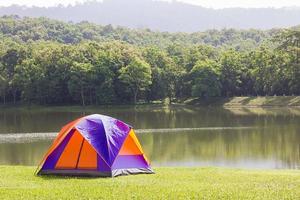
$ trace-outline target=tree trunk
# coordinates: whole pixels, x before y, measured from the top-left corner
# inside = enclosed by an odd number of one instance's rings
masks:
[[[3,93],[3,104],[6,105],[6,92],[4,88]]]
[[[14,90],[13,93],[13,103],[15,106],[16,102],[16,90]]]
[[[297,39],[296,44],[295,52],[296,54],[296,62],[298,65],[299,61],[299,48],[298,50],[299,46],[299,42]]]
[[[168,96],[169,100],[169,104],[172,104],[172,95],[171,94]]]
[[[91,106],[93,104],[92,95],[92,89],[90,87],[89,93],[89,97],[90,101],[89,99],[90,102],[89,102]]]
[[[134,104],[138,103],[137,102],[137,97],[138,91],[136,89],[134,92]]]
[[[95,104],[98,105],[98,100],[97,91],[95,89]]]
[[[81,87],[81,94],[82,106],[84,107],[85,106],[85,102],[84,95],[83,87]]]

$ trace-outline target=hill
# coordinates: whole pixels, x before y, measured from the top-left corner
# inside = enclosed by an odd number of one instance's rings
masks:
[[[77,4],[73,6],[59,6],[46,8],[42,7],[30,7],[14,5],[0,8],[0,15],[13,15],[37,17],[42,16],[65,21],[72,21],[76,23],[86,20],[97,24],[104,25],[110,24],[123,26],[131,28],[149,28],[153,30],[176,32],[190,32],[203,31],[209,29],[221,29],[225,28],[246,29],[252,28],[259,29],[264,29],[288,27],[299,24],[300,18],[299,8],[296,7],[276,9],[272,8],[250,8],[252,9],[240,8],[212,9],[174,1],[170,2],[147,0],[105,0],[102,2],[92,1],[81,4]]]
[[[65,22],[42,17],[37,18],[21,17],[14,15],[0,17],[0,36],[7,37],[11,37],[16,41],[21,41],[26,42],[30,41],[45,40],[55,41],[68,44],[75,44],[85,40],[101,42],[114,40],[123,41],[127,43],[144,46],[153,45],[161,47],[165,47],[174,44],[190,45],[197,44],[205,44],[217,47],[232,47],[238,50],[243,50],[252,49],[270,38],[281,30],[279,29],[272,29],[264,31],[252,29],[246,30],[227,29],[217,30],[208,30],[203,32],[187,33],[173,33],[153,31],[149,29],[131,29],[123,27],[114,27],[110,25],[105,26],[99,25],[85,21],[77,23]]]

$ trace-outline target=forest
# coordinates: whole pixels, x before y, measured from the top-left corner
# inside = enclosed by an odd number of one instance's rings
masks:
[[[78,104],[87,105],[112,104],[146,102],[168,99],[172,101],[193,97],[206,98],[212,97],[290,95],[300,95],[300,27],[285,29],[257,30],[253,29],[245,30],[225,29],[191,33],[179,33],[158,32],[147,29],[131,29],[120,27],[96,25],[88,22],[68,23],[46,18],[33,18],[13,16],[2,16],[0,21],[0,100],[2,104],[72,105]]]

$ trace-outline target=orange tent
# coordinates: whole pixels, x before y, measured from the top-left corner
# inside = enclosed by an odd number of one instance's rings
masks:
[[[119,120],[103,115],[94,114],[76,120],[63,127],[39,166],[37,175],[46,175],[50,174],[61,175],[98,176],[107,176],[112,177],[120,175],[143,173],[153,173],[148,160],[145,155],[132,127]]]

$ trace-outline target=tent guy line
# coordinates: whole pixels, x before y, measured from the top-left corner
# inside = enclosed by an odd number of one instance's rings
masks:
[[[0,133],[0,143],[25,143],[37,141],[42,140],[48,140],[53,139],[57,136],[58,132],[38,132],[34,133]],[[159,133],[172,133],[189,132],[205,130],[213,130],[211,131],[218,130],[231,130],[250,129],[254,129],[257,127],[202,127],[198,128],[175,128],[155,129],[138,129],[134,131],[138,134],[154,133],[152,134]]]

